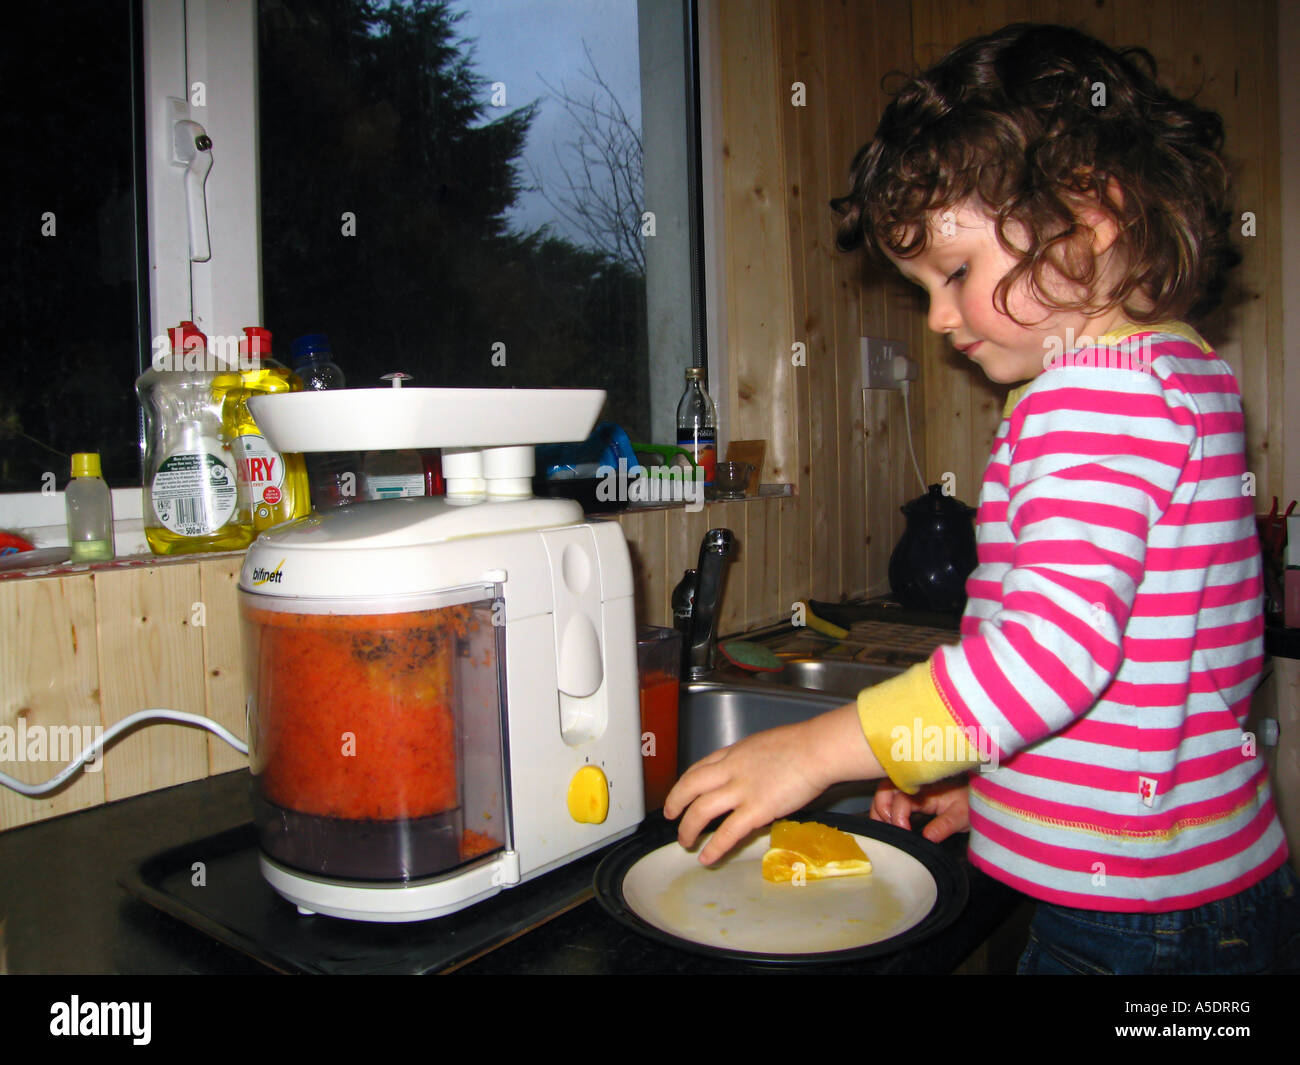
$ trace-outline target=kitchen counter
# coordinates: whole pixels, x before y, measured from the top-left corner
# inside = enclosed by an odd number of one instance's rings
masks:
[[[81,974],[267,973],[272,970],[126,892],[117,879],[162,851],[245,824],[251,819],[248,772],[240,770],[0,833],[0,915],[7,927],[7,960],[9,973]],[[661,945],[630,931],[607,915],[590,894],[589,880],[574,886],[568,909],[455,969],[457,973],[705,974],[771,971],[771,966],[749,966],[704,958]],[[1022,943],[1026,909],[1021,895],[972,869],[964,860],[965,836],[946,840],[945,847],[959,857],[970,878],[970,900],[962,917],[932,939],[896,954],[851,966],[798,968],[803,972],[904,973],[947,973],[955,971],[1009,971]],[[508,910],[511,894],[528,885],[498,895]]]

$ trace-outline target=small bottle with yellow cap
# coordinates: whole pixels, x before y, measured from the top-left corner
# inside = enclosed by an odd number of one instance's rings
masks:
[[[72,457],[72,478],[65,492],[68,540],[71,560],[75,562],[109,561],[115,557],[111,492],[101,476],[101,462],[99,453],[75,453]]]

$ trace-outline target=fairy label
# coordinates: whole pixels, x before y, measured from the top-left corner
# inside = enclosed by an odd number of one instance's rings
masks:
[[[284,464],[282,456],[271,448],[262,436],[251,434],[238,437],[235,442],[234,451],[240,484],[247,489],[251,503],[254,507],[263,502],[274,505],[283,498]]]

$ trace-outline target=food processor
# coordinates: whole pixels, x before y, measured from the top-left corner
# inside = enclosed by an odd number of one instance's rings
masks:
[[[248,549],[239,584],[251,766],[261,872],[273,889],[303,912],[381,923],[420,920],[450,914],[632,834],[644,817],[632,573],[626,543],[617,522],[588,521],[573,500],[532,498],[533,444],[583,440],[591,430],[605,398],[598,390],[415,389],[395,387],[274,395],[250,401],[257,424],[280,452],[356,451],[441,447],[448,495],[353,503],[276,527],[260,535]]]

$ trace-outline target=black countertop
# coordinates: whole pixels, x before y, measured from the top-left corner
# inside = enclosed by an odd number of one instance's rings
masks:
[[[966,1046],[989,1024],[1035,1031],[1050,1017],[1060,1038],[1079,1048],[1133,1044],[1128,1024],[1224,1023],[1241,1026],[1217,1033],[1269,1049],[1294,1036],[1289,984],[1228,978],[1073,982],[1065,1001],[1056,981],[968,980],[955,992],[924,980],[877,980],[847,1008],[821,995],[818,983],[747,982],[743,995],[718,996],[715,983],[660,990],[656,998],[629,995],[625,982],[588,981],[575,993],[484,998],[478,981],[443,983],[432,999],[421,984],[351,980],[279,982],[271,996],[239,979],[179,981],[174,974],[270,975],[274,970],[125,891],[117,881],[165,851],[218,835],[238,836],[251,815],[247,773],[240,770],[0,834],[0,918],[7,932],[8,973],[45,975],[5,981],[4,1018],[10,1047],[56,1050],[70,1039],[75,1053],[147,1043],[154,1049],[246,1054],[275,1034],[295,1054],[374,1054],[387,1037],[428,1038],[435,1053],[451,1044],[480,1049],[494,1022],[506,1038],[546,1038],[577,1018],[618,1018],[637,1026],[646,1006],[691,1043],[768,1039],[793,1008],[876,1023],[873,1051],[914,1054],[917,1045]],[[975,950],[993,972],[1012,972],[1027,906],[1019,894],[968,867],[969,902],[961,918],[934,937],[895,954],[849,966],[747,966],[700,957],[653,942],[615,922],[590,895],[590,873],[554,918],[506,931],[516,937],[452,967],[453,974],[665,975],[675,977],[757,974],[923,975],[951,973]],[[371,925],[312,916],[303,922],[330,922],[327,936],[345,946],[401,943],[457,926],[458,915],[419,925]],[[529,888],[555,877],[553,893],[565,894],[579,878],[568,868],[508,890],[471,910],[504,913],[534,895]],[[85,1028],[98,1010],[127,1009],[120,1035]],[[1143,1041],[1170,1035],[1203,1041],[1208,1030],[1150,1029]],[[278,907],[285,921],[298,920],[294,910],[262,885],[263,902]],[[1235,1009],[1231,1016],[1192,1013],[1192,1003]],[[80,1017],[81,1031],[55,1031],[58,1017]],[[964,838],[954,837],[944,845],[954,856],[964,853]],[[401,972],[406,959],[399,959],[382,971]]]
[[[273,971],[234,945],[225,944],[127,892],[118,881],[161,852],[244,825],[252,819],[247,771],[236,771],[0,833],[0,918],[5,919],[8,972],[20,974],[253,974]],[[956,836],[943,844],[966,869],[971,894],[963,916],[932,939],[888,956],[847,966],[807,966],[791,970],[721,961],[686,953],[635,934],[606,914],[591,894],[590,868],[551,874],[534,882],[550,894],[551,919],[530,920],[524,913],[527,883],[480,905],[512,940],[446,967],[457,973],[706,974],[785,971],[940,974],[952,972],[1023,906],[1024,897],[972,868],[964,859],[965,836]],[[401,940],[403,926],[341,922],[352,944]],[[283,908],[282,920],[297,919],[290,907],[250,874],[258,906]],[[383,971],[427,971],[404,961]]]

